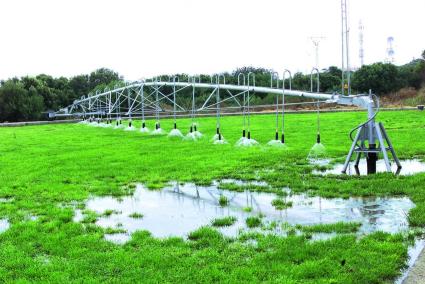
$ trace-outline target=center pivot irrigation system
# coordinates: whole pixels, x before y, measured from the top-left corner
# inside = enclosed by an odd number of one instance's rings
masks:
[[[270,74],[270,87],[255,86],[255,74],[251,73],[246,74],[240,73],[237,79],[238,84],[226,84],[224,75],[215,75],[210,78],[210,83],[202,82],[200,77],[189,77],[186,82],[179,81],[177,77],[170,78],[163,80],[159,77],[149,80],[128,83],[124,86],[117,86],[112,90],[107,88],[102,92],[98,91],[94,94],[82,97],[71,105],[53,114],[53,116],[74,116],[82,118],[84,123],[100,124],[117,128],[126,128],[122,124],[122,117],[128,117],[128,126],[125,130],[135,130],[132,119],[141,119],[142,125],[141,132],[149,132],[154,135],[164,133],[160,126],[160,117],[166,114],[172,114],[174,121],[174,129],[167,135],[184,138],[177,126],[177,116],[191,116],[188,138],[195,140],[203,135],[197,130],[196,117],[204,112],[211,115],[214,111],[216,115],[216,133],[213,139],[214,144],[221,144],[226,143],[220,127],[220,119],[222,112],[232,110],[240,110],[243,116],[242,137],[238,140],[237,145],[246,146],[258,144],[252,137],[250,119],[252,108],[251,102],[254,93],[259,93],[276,95],[276,132],[273,140],[267,144],[285,146],[285,106],[291,105],[285,102],[285,97],[289,96],[314,99],[310,102],[301,102],[313,104],[317,107],[317,141],[316,145],[320,145],[320,105],[328,103],[351,106],[357,106],[366,110],[368,115],[367,120],[356,127],[350,133],[352,145],[346,158],[342,173],[346,172],[352,157],[356,152],[355,165],[357,171],[361,155],[365,156],[367,163],[367,174],[376,173],[376,165],[379,153],[382,153],[387,171],[392,172],[388,152],[391,153],[400,171],[401,166],[388,136],[382,123],[374,121],[379,110],[379,100],[373,93],[347,96],[336,93],[330,94],[319,92],[319,72],[315,67],[311,73],[311,92],[292,90],[291,85],[292,76],[290,71],[284,69],[281,88],[279,84],[279,75],[275,72]],[[155,117],[155,128],[152,132],[146,127],[145,116]],[[178,102],[179,96],[185,98],[186,104]],[[285,86],[286,81],[290,86]]]

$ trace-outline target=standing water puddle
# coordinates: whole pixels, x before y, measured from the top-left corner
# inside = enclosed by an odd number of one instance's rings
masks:
[[[0,233],[2,233],[8,229],[10,225],[8,221],[9,220],[4,219],[0,219]]]
[[[406,160],[400,161],[402,168],[398,173],[397,170],[397,165],[392,161],[391,165],[392,172],[397,174],[404,175],[411,175],[423,172],[425,172],[425,163],[420,161],[421,160],[414,159],[410,160]],[[366,166],[366,160],[362,159],[359,164],[358,172],[356,169],[352,161],[347,169],[346,174],[351,175],[367,175]],[[324,171],[316,170],[313,171],[313,174],[322,175],[327,175],[331,174],[336,175],[340,175],[343,168],[343,164],[336,164],[333,168]],[[376,165],[378,173],[382,173],[386,172],[386,167],[383,159],[377,161],[377,165]]]
[[[407,213],[415,205],[406,197],[384,198],[372,198],[326,199],[318,197],[310,197],[304,194],[288,196],[285,201],[292,201],[292,207],[282,210],[278,210],[270,203],[277,198],[276,194],[253,192],[236,192],[218,189],[218,183],[211,186],[197,186],[193,184],[178,185],[160,190],[150,190],[142,185],[138,185],[133,195],[118,199],[113,197],[94,197],[87,200],[86,208],[102,215],[95,223],[101,227],[125,230],[126,233],[106,234],[105,238],[113,242],[122,243],[127,241],[133,232],[140,230],[148,230],[156,237],[180,236],[185,237],[191,232],[205,225],[210,225],[213,219],[228,216],[234,216],[238,220],[231,226],[218,228],[226,236],[237,236],[241,230],[248,230],[245,223],[246,217],[262,215],[263,225],[271,222],[307,225],[333,223],[341,221],[362,223],[358,234],[366,234],[379,230],[387,232],[397,232],[408,228]],[[228,199],[228,205],[223,207],[218,204],[221,194]],[[77,209],[74,221],[81,221],[84,216],[81,210]],[[276,226],[275,233],[285,233],[280,226]],[[136,218],[129,216],[135,213],[142,214],[141,218]],[[114,213],[108,214],[103,214],[108,211]]]

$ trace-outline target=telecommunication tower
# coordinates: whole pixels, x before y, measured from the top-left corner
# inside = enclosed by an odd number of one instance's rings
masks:
[[[387,38],[387,47],[386,54],[387,52],[386,62],[389,63],[394,63],[394,51],[393,44],[394,38],[391,36]]]
[[[325,39],[325,37],[321,36],[314,36],[310,37],[310,39],[312,42],[315,48],[315,68],[319,69],[320,71],[319,64],[319,45],[321,40]]]

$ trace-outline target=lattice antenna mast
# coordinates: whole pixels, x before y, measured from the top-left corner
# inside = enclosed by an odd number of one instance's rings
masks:
[[[364,26],[362,22],[363,21],[359,21],[359,54],[360,66],[361,68],[364,64],[364,49],[363,45],[364,41],[364,36],[363,34],[364,30]]]
[[[349,30],[348,23],[347,4],[347,0],[341,0],[341,37],[342,51],[341,56],[342,54],[342,66],[341,64],[342,74],[341,88],[342,94],[348,93],[346,94],[351,95],[351,81],[349,53]]]
[[[321,41],[325,39],[325,37],[321,36],[314,36],[310,37],[310,39],[312,42],[315,48],[315,68],[319,69],[320,71],[319,64],[319,45]]]
[[[394,58],[394,51],[393,44],[394,38],[391,36],[387,38],[387,57],[386,62],[390,63],[394,63],[395,59]]]

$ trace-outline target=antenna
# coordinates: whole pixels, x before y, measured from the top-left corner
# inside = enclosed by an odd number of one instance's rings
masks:
[[[364,38],[363,31],[364,33],[364,26],[361,20],[359,22],[359,54],[360,66],[361,68],[364,64],[364,50],[363,46]]]
[[[321,36],[312,36],[308,38],[312,41],[312,42],[315,48],[315,68],[319,69],[319,47],[320,41],[325,39],[325,37]]]
[[[394,63],[395,59],[394,58],[394,53],[395,53],[393,48],[393,44],[394,38],[391,36],[387,38],[387,47],[386,54],[387,52],[386,62],[389,63]]]
[[[347,0],[341,0],[341,29],[342,59],[342,80],[341,82],[342,94],[345,94],[346,89],[349,96],[351,93],[351,84],[350,80],[351,80],[349,57],[349,29],[348,25],[347,6]]]

